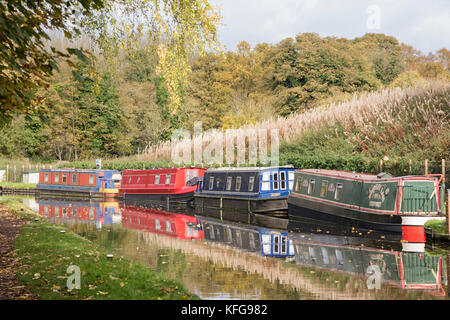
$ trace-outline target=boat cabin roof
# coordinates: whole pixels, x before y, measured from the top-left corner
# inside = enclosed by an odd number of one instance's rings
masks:
[[[71,169],[67,168],[57,169],[52,169],[48,168],[50,169],[41,169],[40,172],[60,172],[67,173],[65,172],[72,173],[89,173],[104,172],[108,172],[119,173],[119,171],[118,170],[104,169]]]
[[[430,179],[433,180],[437,178],[433,176],[423,176],[425,175],[411,176],[395,177],[387,173],[382,172],[376,175],[374,174],[370,174],[353,172],[336,170],[322,169],[301,169],[295,171],[298,173],[302,173],[328,177],[355,180],[370,181],[386,179],[390,180],[407,179],[419,179],[428,180]]]
[[[127,169],[123,171],[123,174],[157,174],[174,173],[178,171],[185,170],[185,169],[190,170],[206,170],[205,168],[195,167],[181,167],[179,168],[168,168],[148,169]]]
[[[294,166],[273,166],[271,167],[226,167],[209,169],[208,168],[207,173],[221,172],[251,172],[267,170],[273,170],[278,169],[282,170],[285,169],[290,170],[294,170]]]

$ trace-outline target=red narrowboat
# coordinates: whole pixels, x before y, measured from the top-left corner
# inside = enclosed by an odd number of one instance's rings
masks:
[[[196,191],[197,181],[203,178],[204,172],[207,169],[194,167],[186,167],[184,168],[175,168],[142,170],[124,170],[122,174],[122,179],[119,191],[119,197],[128,205],[140,206],[173,212],[189,213],[193,213],[194,203],[194,192]]]
[[[199,223],[195,217],[182,214],[141,207],[127,206],[121,207],[122,213],[122,224],[124,228],[154,233],[182,239],[203,239],[204,235],[204,231],[201,228]]]

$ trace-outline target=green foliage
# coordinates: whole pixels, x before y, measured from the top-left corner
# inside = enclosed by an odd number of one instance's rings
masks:
[[[72,48],[68,50],[68,54],[58,51],[53,47],[47,51],[45,42],[49,37],[47,29],[59,29],[69,38],[80,31],[70,26],[70,20],[75,11],[83,11],[86,16],[90,10],[103,6],[102,0],[71,0],[67,1],[57,0],[32,1],[14,0],[0,1],[0,36],[2,43],[0,54],[0,126],[10,121],[14,114],[33,112],[43,97],[36,94],[37,89],[48,86],[48,77],[57,67],[57,59],[62,58],[69,60],[71,54],[84,58],[84,54],[78,49]]]

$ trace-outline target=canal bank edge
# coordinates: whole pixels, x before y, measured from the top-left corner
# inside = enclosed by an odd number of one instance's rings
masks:
[[[149,299],[158,300],[187,300],[200,298],[185,291],[182,285],[174,282],[138,263],[127,260],[110,252],[75,234],[68,229],[61,226],[48,223],[18,201],[13,199],[0,200],[0,207],[6,208],[9,212],[29,222],[21,226],[21,231],[14,244],[14,259],[17,263],[17,270],[16,275],[22,286],[30,291],[37,299],[54,300],[74,299],[79,300],[145,300]],[[113,257],[107,257],[112,253]]]

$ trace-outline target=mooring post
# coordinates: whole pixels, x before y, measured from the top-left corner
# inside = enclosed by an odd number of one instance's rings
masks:
[[[9,170],[9,166],[7,163],[6,168],[6,173],[5,180],[6,182],[10,180],[8,178]]]
[[[413,173],[412,172],[412,161],[413,160],[409,159],[409,174]]]
[[[425,175],[428,175],[428,159],[425,159]]]
[[[450,189],[447,189],[448,194],[447,195],[447,234],[450,235]],[[450,272],[450,270],[447,270],[447,272]],[[450,283],[449,284],[450,286]]]
[[[442,159],[442,166],[441,164],[442,168],[442,174],[443,176],[442,183],[445,184],[445,177],[446,179],[445,174],[445,159]]]

